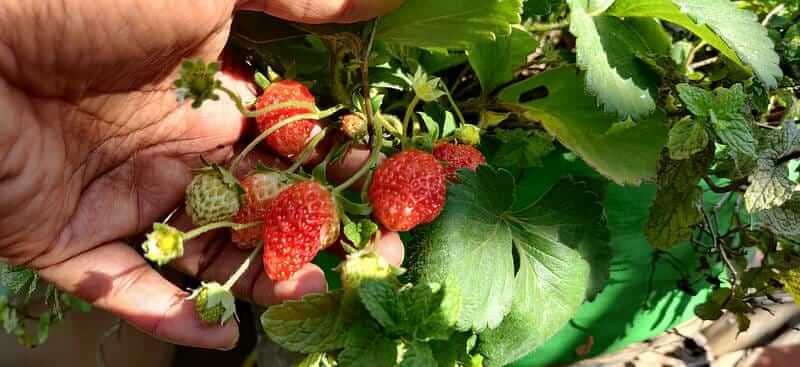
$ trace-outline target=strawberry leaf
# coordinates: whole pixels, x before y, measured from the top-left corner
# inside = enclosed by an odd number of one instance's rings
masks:
[[[362,321],[353,325],[348,332],[343,351],[338,355],[338,362],[340,367],[390,367],[395,366],[397,358],[397,346],[395,342],[381,334],[377,326],[367,321]]]
[[[699,152],[705,150],[709,143],[709,137],[703,123],[695,121],[688,117],[678,121],[671,129],[669,134],[669,138],[667,146],[669,151],[670,157],[675,160],[680,160],[687,159]]]
[[[403,358],[398,367],[437,367],[437,363],[430,345],[426,343],[418,342],[413,342],[406,345],[406,351],[403,355]]]
[[[375,39],[424,48],[437,48],[464,49],[482,40],[490,40],[499,35],[507,35],[511,30],[510,25],[519,23],[522,4],[522,0],[442,0],[433,2],[426,0],[406,0],[400,8],[380,19]]]
[[[655,109],[659,76],[641,59],[669,55],[671,40],[660,25],[651,19],[624,19],[603,15],[597,15],[589,8],[592,2],[588,0],[569,0],[570,10],[570,32],[577,37],[577,64],[586,71],[586,85],[591,93],[595,95],[608,112],[615,112],[624,118],[640,118],[651,114]]]
[[[734,62],[743,67],[749,67],[766,87],[777,87],[777,81],[783,77],[779,64],[780,60],[774,49],[774,44],[768,36],[766,28],[761,25],[753,13],[737,8],[735,2],[727,0],[617,0],[608,10],[609,14],[619,17],[655,17],[679,25],[694,33]]]
[[[308,295],[297,301],[288,301],[282,304],[272,306],[261,315],[261,323],[265,332],[271,339],[282,347],[291,351],[306,353],[319,352],[324,352],[340,348],[344,345],[345,331],[344,322],[340,314],[341,291],[328,292],[330,293]]]
[[[541,122],[545,129],[564,145],[573,151],[602,174],[621,184],[639,184],[643,180],[654,178],[662,146],[666,143],[667,131],[664,125],[664,114],[659,111],[648,119],[631,124],[620,124],[617,115],[598,111],[595,99],[585,93],[584,73],[579,72],[573,65],[552,70],[510,86],[499,93],[499,100],[522,110],[525,118]],[[540,91],[545,96],[540,98],[529,97],[533,94],[538,97]]]
[[[485,93],[491,93],[499,86],[512,80],[516,69],[525,64],[527,58],[535,49],[536,43],[532,34],[520,27],[514,27],[509,35],[499,35],[495,40],[487,40],[477,43],[468,50],[468,57],[470,64],[475,71]]]
[[[530,205],[515,205],[516,189],[513,179],[507,171],[482,166],[476,172],[464,171],[460,175],[462,184],[451,187],[445,208],[439,219],[431,225],[415,233],[413,274],[419,281],[438,282],[461,291],[462,309],[456,325],[458,329],[482,331],[480,348],[483,354],[499,364],[509,362],[534,348],[556,332],[568,321],[586,296],[592,284],[592,268],[597,267],[597,274],[607,274],[608,257],[590,251],[591,247],[608,248],[608,233],[603,224],[598,195],[584,182],[569,180],[561,182]],[[519,255],[519,271],[514,268],[514,251]],[[597,275],[598,283],[604,283],[605,277]],[[553,307],[537,307],[545,302]]]

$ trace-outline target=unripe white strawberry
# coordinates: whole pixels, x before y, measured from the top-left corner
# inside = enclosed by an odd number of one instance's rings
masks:
[[[238,182],[229,171],[217,165],[212,165],[200,170],[186,189],[186,210],[195,225],[200,226],[211,223],[231,220],[240,209],[243,191]]]

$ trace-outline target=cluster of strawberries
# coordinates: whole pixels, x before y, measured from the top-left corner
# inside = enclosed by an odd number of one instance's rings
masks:
[[[184,234],[164,224],[157,224],[144,246],[146,256],[157,263],[165,263],[181,253],[170,252],[168,244],[179,244],[206,229],[231,228],[233,242],[242,249],[257,249],[263,245],[263,262],[266,273],[273,281],[287,280],[321,251],[339,240],[342,212],[337,195],[325,184],[312,179],[276,170],[257,169],[238,179],[222,166],[212,165],[198,171],[186,190],[186,209],[198,229]],[[388,231],[407,231],[436,219],[444,207],[446,196],[446,182],[458,182],[457,169],[467,168],[474,170],[485,161],[484,157],[473,145],[439,142],[431,153],[415,148],[405,149],[381,161],[374,170],[366,192],[373,220]],[[315,98],[304,84],[289,80],[278,80],[266,87],[256,103],[258,113],[255,119],[259,132],[266,134],[263,143],[270,151],[290,160],[304,160],[308,145],[325,128],[318,118],[302,118],[318,112]],[[230,317],[229,309],[233,309],[229,288],[236,281],[235,277],[224,285],[206,284],[195,292],[196,306],[201,317],[210,323],[223,322]],[[341,119],[340,128],[347,136],[365,135],[368,130],[362,115],[350,114]]]

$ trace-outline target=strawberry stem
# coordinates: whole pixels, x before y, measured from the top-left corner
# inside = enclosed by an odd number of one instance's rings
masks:
[[[246,271],[250,266],[253,260],[263,247],[259,246],[254,249],[236,271],[222,286],[225,290],[230,290]]]
[[[257,110],[249,110],[244,104],[240,96],[234,91],[221,85],[216,88],[225,93],[235,103],[237,108],[244,117],[253,118],[281,109],[305,109],[314,112],[318,111],[317,107],[312,103],[300,101],[291,101],[273,104]]]
[[[194,229],[184,234],[184,240],[189,240],[199,236],[207,232],[218,229],[225,228],[230,228],[237,231],[253,227],[261,224],[263,222],[254,222],[243,224],[231,222],[221,222],[211,223]]]
[[[246,146],[233,161],[231,165],[230,171],[235,172],[241,160],[245,157],[270,135],[276,131],[297,121],[309,119],[319,120],[320,119],[325,118],[339,111],[344,106],[338,105],[331,108],[317,112],[298,115],[287,118],[272,126],[263,132]]]
[[[372,118],[369,118],[373,128],[371,152],[368,161],[352,176],[333,190],[333,194],[338,194],[350,187],[368,172],[369,172],[374,164],[378,160],[383,142],[383,125]]]
[[[409,122],[413,114],[416,107],[421,100],[416,94],[412,100],[409,104],[406,110],[403,121],[402,126],[403,130],[402,133],[405,137],[408,133],[408,128]]]
[[[449,101],[459,120],[458,128],[466,124],[465,118],[464,117],[457,104],[454,100],[449,89],[445,83],[440,81],[440,84],[444,91]]]
[[[285,171],[289,173],[294,173],[310,156],[314,151],[316,147],[319,143],[327,134],[329,129],[327,127],[314,136],[294,162],[291,167],[290,167]]]

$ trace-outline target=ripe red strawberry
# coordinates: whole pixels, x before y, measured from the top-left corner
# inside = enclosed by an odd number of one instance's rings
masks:
[[[243,224],[262,221],[267,210],[268,204],[282,191],[292,183],[286,176],[278,172],[257,172],[244,177],[240,183],[246,193],[243,200],[243,205],[234,218],[234,222]],[[232,240],[236,246],[242,249],[253,249],[261,243],[263,234],[263,224],[258,226],[252,227],[232,232]]]
[[[479,165],[485,164],[486,160],[482,153],[472,145],[453,144],[449,143],[444,143],[436,146],[433,151],[433,156],[444,164],[445,173],[447,180],[451,182],[458,182],[457,170],[465,168],[475,171]]]
[[[429,223],[437,218],[444,206],[446,193],[444,169],[431,154],[416,150],[405,150],[389,158],[379,165],[375,171],[368,193],[368,197],[373,209],[373,218],[390,231],[407,231],[421,224]]]
[[[312,181],[305,181],[294,184],[279,194],[268,206],[264,218],[264,230],[263,234],[264,248],[263,260],[266,273],[272,280],[279,281],[288,279],[298,270],[313,259],[319,251],[332,243],[338,238],[339,220],[335,203],[332,194],[320,184]]]
[[[256,118],[259,131],[262,132],[284,120],[294,116],[315,112],[309,107],[315,105],[315,99],[307,87],[298,82],[289,80],[283,80],[271,83],[258,99],[256,108],[261,109],[275,104],[296,102],[300,104],[306,104],[310,106],[303,106],[281,108],[261,115]],[[299,120],[288,125],[271,134],[266,140],[266,144],[277,153],[288,158],[294,157],[303,151],[308,141],[321,130],[317,120]]]

